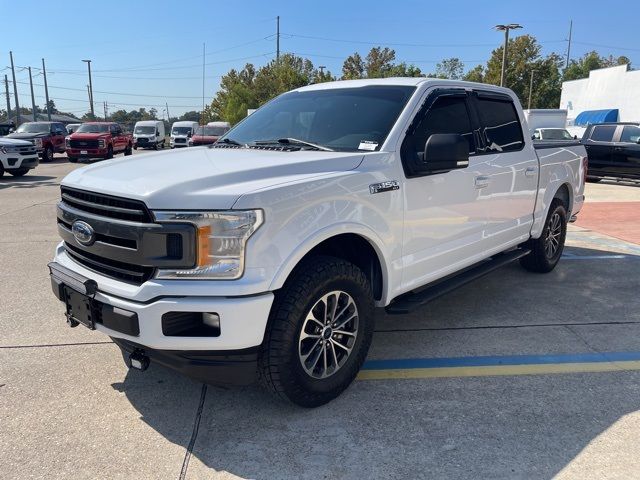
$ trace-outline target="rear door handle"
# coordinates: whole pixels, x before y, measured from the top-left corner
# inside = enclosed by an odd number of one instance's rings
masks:
[[[475,178],[475,186],[478,190],[479,189],[487,187],[490,183],[490,177],[488,176],[478,176],[476,177]]]
[[[537,167],[529,167],[525,169],[525,173],[524,171],[526,177],[533,177],[535,176],[537,171]]]

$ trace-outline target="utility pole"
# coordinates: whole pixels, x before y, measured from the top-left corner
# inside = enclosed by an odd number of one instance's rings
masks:
[[[531,71],[530,80],[529,98],[528,101],[528,107],[529,111],[531,109],[532,101],[533,80],[534,76],[535,70],[533,70]]]
[[[103,103],[104,116],[104,120],[107,121],[107,103],[105,100]]]
[[[568,68],[570,60],[570,54],[572,38],[572,20],[570,20],[570,25],[568,41],[567,55],[566,60],[566,64],[565,68]]]
[[[203,126],[204,124],[204,120],[205,98],[205,63],[206,49],[206,45],[207,44],[203,43],[203,61],[202,82],[202,109],[200,117],[200,122]]]
[[[87,63],[88,67],[89,85],[89,93],[90,109],[92,117],[95,118],[94,106],[93,95],[92,85],[91,66],[91,60],[90,59],[86,59],[81,61]]]
[[[279,62],[280,52],[280,18],[278,15],[276,18],[277,22],[276,43],[276,58],[277,62]]]
[[[14,63],[12,53],[10,50],[10,56],[12,75],[13,80],[14,96],[14,100],[16,108],[16,126],[19,126],[21,122],[19,102],[18,96],[17,85],[16,81]]]
[[[167,114],[167,119],[169,122],[170,118],[169,111],[168,102],[165,102]]]
[[[32,105],[32,109],[33,121],[36,122],[37,120],[37,115],[35,101],[33,86],[32,78],[32,74],[31,67],[28,67],[29,77],[31,95]]]
[[[45,62],[44,58],[42,58],[42,64],[44,80],[45,91],[46,105],[48,120],[49,121],[51,121],[51,110],[49,102],[48,86],[47,81]]]
[[[507,54],[509,35],[509,31],[512,29],[519,29],[523,27],[518,24],[501,24],[494,27],[497,30],[505,32],[505,37],[503,50],[503,54],[501,74],[500,86],[505,86],[505,77],[507,58]]]
[[[9,92],[8,79],[7,75],[4,76],[5,84],[5,90],[7,109],[7,121],[10,122],[11,116],[11,108]]]

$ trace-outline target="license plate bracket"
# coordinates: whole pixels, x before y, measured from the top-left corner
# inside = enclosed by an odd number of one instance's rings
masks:
[[[88,152],[87,150],[81,150],[81,155],[85,155],[89,153]]]
[[[77,324],[81,324],[92,330],[95,330],[96,316],[97,310],[94,306],[91,298],[76,291],[65,285],[64,288],[64,296],[66,307],[66,315],[68,322],[71,326],[77,326]]]

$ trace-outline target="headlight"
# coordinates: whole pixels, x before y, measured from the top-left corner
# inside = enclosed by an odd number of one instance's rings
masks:
[[[5,154],[9,151],[8,150],[7,147],[0,146],[0,153]]]
[[[156,278],[167,279],[238,279],[244,274],[245,247],[247,241],[263,222],[263,210],[239,210],[237,211],[203,212],[154,212],[155,217],[158,222],[170,222],[191,223],[195,225],[197,231],[196,264],[195,268],[183,269],[159,270]]]
[[[41,138],[38,138],[34,139],[34,145],[38,147],[41,147],[42,145],[42,140]]]
[[[98,143],[99,147],[100,148],[104,148],[106,144],[106,141],[103,139],[99,139]]]
[[[68,148],[70,148],[71,144],[70,138],[65,138],[65,146]]]

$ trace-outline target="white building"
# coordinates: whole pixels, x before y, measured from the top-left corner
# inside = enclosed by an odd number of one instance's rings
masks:
[[[626,65],[612,67],[591,71],[588,78],[563,82],[560,104],[560,109],[568,110],[568,126],[577,123],[598,123],[604,121],[640,121],[640,71],[628,71]],[[598,111],[584,115],[575,122],[576,117],[582,112]],[[617,114],[612,110],[617,110]]]

